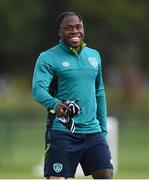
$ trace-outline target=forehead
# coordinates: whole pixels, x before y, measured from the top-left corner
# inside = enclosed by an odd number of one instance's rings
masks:
[[[71,25],[79,24],[83,24],[83,22],[77,17],[79,16],[73,15],[72,16],[68,16],[64,17],[61,23],[62,26]]]

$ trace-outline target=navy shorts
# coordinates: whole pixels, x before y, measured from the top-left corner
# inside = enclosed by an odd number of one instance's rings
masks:
[[[50,142],[46,135],[46,150],[44,168],[44,176],[47,177],[52,176],[73,177],[75,176],[76,169],[79,162],[81,165],[85,176],[89,175],[94,171],[98,169],[113,169],[113,167],[110,161],[111,161],[111,155],[106,141],[102,135],[101,133],[83,134],[78,134],[69,132],[57,131],[53,130],[55,131],[51,131],[51,137]]]

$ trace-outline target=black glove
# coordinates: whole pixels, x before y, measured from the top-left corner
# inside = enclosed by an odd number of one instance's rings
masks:
[[[69,129],[69,131],[73,133],[75,130],[75,126],[73,118],[74,116],[79,114],[81,110],[78,104],[79,100],[71,101],[67,100],[63,100],[62,103],[69,107],[69,109],[66,109],[66,116],[58,117],[57,117],[63,125]]]

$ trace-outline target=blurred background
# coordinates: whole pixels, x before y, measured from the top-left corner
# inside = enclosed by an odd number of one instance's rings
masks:
[[[44,151],[44,134],[45,128],[46,110],[33,100],[31,92],[31,84],[34,65],[40,52],[49,48],[57,44],[58,40],[56,28],[56,20],[58,15],[64,11],[77,11],[84,17],[85,25],[85,42],[91,47],[97,49],[100,53],[102,58],[103,74],[107,98],[108,112],[108,116],[117,117],[119,126],[118,149],[118,169],[115,174],[115,178],[135,178],[149,178],[149,123],[148,119],[149,115],[149,61],[148,57],[149,39],[149,1],[143,0],[88,0],[84,1],[78,0],[43,0],[33,0],[29,1],[23,0],[0,0],[0,97],[0,178],[42,178],[35,170],[37,166],[43,163]]]

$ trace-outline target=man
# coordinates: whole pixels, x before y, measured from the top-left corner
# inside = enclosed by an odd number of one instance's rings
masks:
[[[46,137],[46,151],[44,169],[44,176],[49,179],[64,179],[75,176],[75,173],[78,163],[80,163],[86,176],[91,174],[94,179],[112,179],[113,169],[109,148],[106,141],[107,131],[107,115],[105,94],[102,77],[100,54],[95,50],[90,48],[83,42],[84,36],[84,29],[82,17],[77,12],[65,12],[59,16],[57,23],[58,32],[60,39],[59,44],[41,53],[37,60],[35,67],[33,78],[33,94],[35,99],[41,104],[48,109],[48,115]],[[57,87],[53,95],[49,89],[54,79],[54,85],[56,85],[56,80],[57,78]]]

